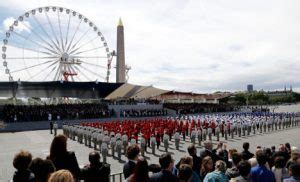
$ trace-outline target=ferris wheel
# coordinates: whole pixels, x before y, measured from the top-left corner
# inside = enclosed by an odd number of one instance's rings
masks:
[[[25,81],[103,81],[109,82],[110,71],[113,54],[109,49],[106,41],[103,35],[97,26],[87,18],[78,12],[62,7],[40,7],[29,11],[15,19],[7,31],[3,40],[2,53],[3,65],[10,81],[20,80]]]

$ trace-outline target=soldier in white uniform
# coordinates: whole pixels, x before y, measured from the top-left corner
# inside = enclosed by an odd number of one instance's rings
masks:
[[[88,146],[91,147],[92,139],[92,131],[89,129],[87,133],[88,142]]]
[[[130,145],[132,145],[136,144],[136,140],[133,135],[130,140]]]
[[[163,136],[163,140],[165,151],[166,152],[168,152],[169,144],[169,136],[166,132]]]
[[[97,135],[97,142],[99,146],[99,150],[101,151],[101,147],[103,140],[104,136],[102,132],[99,132]]]
[[[115,156],[115,151],[116,141],[116,137],[113,135],[111,135],[110,144],[111,146],[112,156]]]
[[[108,147],[110,143],[110,138],[107,133],[106,133],[103,139],[103,143],[106,143],[107,145]]]
[[[203,130],[203,140],[206,141],[207,137],[207,129],[205,127]]]
[[[191,141],[195,146],[196,136],[196,131],[193,129],[191,133]]]
[[[141,149],[141,155],[144,156],[145,156],[144,153],[145,153],[146,145],[146,141],[143,135],[142,134],[140,143]]]
[[[117,138],[116,141],[116,150],[118,157],[119,160],[121,160],[121,156],[122,144],[121,138]]]
[[[150,139],[150,143],[152,150],[152,154],[154,155],[155,154],[156,140],[155,136],[153,134]]]
[[[122,135],[122,140],[124,152],[124,154],[126,154],[128,143],[128,136],[125,134]]]
[[[176,150],[179,150],[180,136],[179,132],[177,130],[174,135],[175,144]]]
[[[215,130],[217,141],[220,141],[220,127],[218,124],[215,129]]]
[[[199,146],[201,146],[202,138],[202,131],[200,127],[197,131],[197,135]]]
[[[108,149],[108,146],[106,142],[102,142],[101,147],[101,152],[104,164],[105,163],[107,162]]]
[[[98,149],[97,148],[97,140],[98,132],[96,131],[95,130],[92,134],[92,139],[94,146],[94,150]]]
[[[57,122],[55,121],[53,125],[54,131],[54,136],[57,136],[57,132],[58,126]]]

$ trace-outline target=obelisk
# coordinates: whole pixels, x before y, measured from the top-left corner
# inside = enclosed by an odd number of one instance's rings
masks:
[[[123,24],[121,19],[120,17],[119,22],[117,28],[117,57],[116,74],[116,82],[118,83],[122,83],[126,82],[125,73],[125,56],[124,39],[124,29]]]

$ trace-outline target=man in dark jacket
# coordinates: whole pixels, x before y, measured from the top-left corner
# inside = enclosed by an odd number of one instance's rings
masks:
[[[126,180],[133,172],[134,170],[134,168],[138,159],[139,153],[140,153],[140,149],[138,145],[136,144],[132,145],[130,145],[127,149],[127,154],[128,162],[124,164],[123,169],[123,173]]]
[[[91,152],[89,155],[89,160],[90,164],[84,167],[81,171],[80,179],[85,181],[86,182],[92,182],[96,181],[109,182],[110,172],[110,165],[106,163],[101,163],[100,160],[100,156],[99,152]]]
[[[255,155],[250,152],[249,151],[249,143],[248,142],[244,142],[243,144],[243,148],[244,150],[245,151],[241,152],[242,159],[244,160],[248,160],[254,156]]]
[[[178,180],[176,176],[172,174],[172,170],[174,165],[174,161],[169,153],[165,153],[167,154],[161,154],[163,155],[159,158],[159,162],[161,166],[161,171],[157,173],[154,173],[150,178],[150,182],[177,182]]]
[[[195,173],[199,175],[200,178],[200,170],[202,162],[202,159],[196,155],[197,151],[195,146],[194,145],[190,145],[188,148],[188,152],[189,154],[193,159],[193,168],[192,168]]]

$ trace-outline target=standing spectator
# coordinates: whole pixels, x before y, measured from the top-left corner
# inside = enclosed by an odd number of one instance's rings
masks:
[[[74,180],[71,172],[67,170],[62,170],[64,169],[57,171],[51,174],[50,178],[49,178],[48,182],[74,182]]]
[[[281,182],[282,180],[283,179],[288,177],[288,169],[285,167],[286,165],[284,157],[280,156],[279,156],[274,159],[274,166],[272,168],[272,172],[273,172],[275,176],[276,182]]]
[[[212,158],[209,156],[205,156],[207,157],[203,158],[201,167],[200,172],[200,180],[203,181],[206,175],[211,172],[212,172],[214,168],[213,164],[214,166]]]
[[[150,178],[150,181],[153,182],[174,182],[178,181],[177,177],[176,176],[172,174],[172,170],[174,165],[174,161],[172,157],[171,158],[171,154],[167,153],[166,154],[162,154],[160,158],[159,157],[159,162],[161,166],[161,171],[152,175]]]
[[[200,178],[200,171],[202,160],[200,157],[198,157],[196,153],[197,153],[197,150],[195,146],[194,145],[190,145],[188,148],[188,152],[189,154],[193,159],[193,164],[192,168],[195,173],[196,171],[196,175],[197,173]]]
[[[139,155],[140,151],[139,146],[137,144],[133,144],[133,145],[128,146],[127,150],[127,154],[128,162],[124,164],[123,169],[123,173],[126,180],[132,173],[133,173],[135,165],[136,165]]]
[[[66,136],[62,135],[55,136],[51,144],[50,150],[50,154],[48,157],[53,163],[55,166],[57,170],[63,169],[67,169],[68,170],[72,173],[75,179],[76,179],[79,177],[80,169],[78,165],[77,159],[74,152],[68,151],[67,150],[67,140]]]
[[[266,164],[268,159],[266,154],[262,151],[258,151],[256,154],[256,158],[258,163],[258,165],[254,167],[252,167],[251,172],[251,174],[253,181],[258,182],[263,182],[267,181],[270,182],[274,182],[276,181],[273,172],[267,169]]]
[[[13,182],[32,182],[36,179],[34,179],[34,174],[29,170],[29,166],[32,160],[32,156],[29,152],[21,150],[20,152],[16,154],[13,161],[13,165],[14,167],[17,171],[14,173],[13,178]]]
[[[205,148],[200,154],[200,156],[202,159],[206,157],[206,156],[210,156],[214,163],[215,162],[218,160],[218,156],[212,152],[212,144],[209,140],[209,142],[205,142],[204,144],[204,148]]]
[[[241,152],[242,158],[244,160],[248,160],[254,156],[254,154],[250,152],[249,153],[250,144],[248,142],[244,142],[243,145],[243,149],[245,150]]]
[[[142,158],[139,158],[134,168],[134,170],[132,174],[127,178],[127,182],[148,182],[150,181],[149,174],[149,169],[147,160],[145,158],[141,157]]]
[[[237,167],[242,158],[241,159],[241,154],[240,154],[236,152],[237,153],[233,153],[232,156],[232,167],[227,169],[226,172],[226,176],[227,174],[228,179],[234,178],[240,175],[239,172],[238,168]]]
[[[100,160],[100,156],[99,152],[97,152],[93,151],[95,152],[90,152],[89,156],[89,160],[90,164],[85,166],[81,171],[81,173],[80,178],[86,182],[100,181],[105,182],[109,182],[110,174],[110,165],[106,163],[101,163]]]
[[[179,168],[178,177],[180,182],[189,182],[193,181],[192,178],[193,171],[191,167],[189,166],[191,165],[183,164],[182,165],[181,164]],[[200,181],[199,179],[198,182]]]
[[[193,169],[193,158],[189,156],[184,156],[186,157],[182,157],[179,163],[179,166],[175,166],[178,167],[176,168],[180,170],[180,166],[183,165],[189,165],[191,169],[192,167]],[[196,172],[192,171],[192,175],[190,179],[190,182],[198,182],[200,181],[200,177],[199,176]]]
[[[237,167],[239,171],[239,173],[240,175],[236,177],[231,179],[232,182],[252,182],[250,174],[251,168],[251,166],[249,162],[245,161],[241,161],[241,163],[240,161]]]
[[[51,173],[55,172],[55,167],[51,160],[44,160],[40,158],[37,158],[33,160],[32,161],[29,168],[34,174],[35,178],[35,182],[43,182],[48,181],[49,176],[50,178]]]
[[[291,177],[283,180],[283,182],[299,182],[300,180],[300,165],[299,163],[297,164],[292,164],[289,168],[289,173]]]
[[[214,181],[223,182],[227,182],[228,180],[227,176],[225,175],[226,167],[226,163],[224,161],[220,160],[218,160],[215,165],[215,171],[208,173],[204,179],[204,182],[216,182]]]

